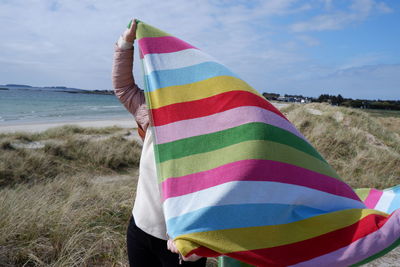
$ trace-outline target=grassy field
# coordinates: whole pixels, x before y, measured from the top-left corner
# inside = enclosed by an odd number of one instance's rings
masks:
[[[365,109],[362,111],[364,111],[375,117],[393,117],[400,118],[400,111],[394,110],[387,110],[369,109]]]
[[[49,130],[39,134],[4,134],[0,136],[0,181],[2,189],[0,195],[0,266],[126,266],[125,239],[124,233],[131,211],[136,186],[137,170],[142,145],[129,138],[129,131],[117,128],[105,128],[99,129],[68,126]]]
[[[127,258],[125,248],[125,230],[130,216],[137,179],[137,170],[141,147],[127,130],[116,128],[82,128],[69,126],[49,130],[39,134],[0,134],[0,266],[127,266]],[[369,187],[386,188],[400,183],[400,116],[380,116],[359,110],[334,107],[322,104],[288,105],[282,110],[288,117],[338,172],[343,179],[353,187]],[[208,266],[215,266],[215,261],[210,260]]]
[[[74,126],[67,126],[51,129],[42,133],[34,134],[21,133],[13,134],[0,134],[0,148],[2,152],[0,155],[0,186],[7,186],[22,183],[34,183],[51,179],[62,176],[69,177],[83,172],[87,172],[93,175],[120,173],[138,167],[141,149],[139,144],[128,138],[129,132],[117,127],[97,129],[98,128],[82,128]]]

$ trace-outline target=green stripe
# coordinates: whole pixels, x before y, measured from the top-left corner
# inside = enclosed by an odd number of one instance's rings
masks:
[[[137,26],[136,37],[138,40],[145,37],[156,37],[171,36],[171,35],[165,32],[151,26],[142,22],[140,22]]]
[[[325,161],[319,153],[307,142],[303,139],[295,135],[290,132],[275,126],[260,122],[252,122],[218,132],[187,138],[163,144],[157,145],[160,156],[160,162],[176,159],[196,154],[208,152],[246,141],[255,140],[265,140],[287,145],[317,158],[322,161]]]
[[[230,163],[242,160],[251,159],[258,159],[271,160],[290,164],[314,171],[335,178],[339,179],[339,177],[330,165],[310,155],[295,149],[289,146],[269,141],[256,141],[252,140],[233,145],[214,151],[193,155],[178,159],[166,161],[157,165],[161,171],[160,182],[170,177],[177,177],[208,170]]]
[[[399,239],[393,243],[393,244],[376,254],[365,259],[364,260],[352,265],[351,266],[351,267],[360,266],[378,258],[385,255],[386,254],[400,245],[400,239]]]

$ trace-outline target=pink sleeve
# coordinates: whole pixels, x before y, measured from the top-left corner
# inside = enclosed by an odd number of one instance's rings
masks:
[[[115,94],[121,102],[127,109],[135,118],[137,122],[143,129],[147,129],[149,122],[149,118],[144,96],[144,92],[135,84],[132,72],[133,62],[133,49],[122,49],[116,46],[113,60],[112,79]]]

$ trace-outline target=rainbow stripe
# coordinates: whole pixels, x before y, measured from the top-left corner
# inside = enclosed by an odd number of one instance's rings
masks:
[[[390,214],[400,207],[400,185],[394,187],[383,190],[371,189],[356,189],[355,191],[364,202],[367,208],[374,209]]]
[[[255,90],[226,67],[194,46],[140,21],[137,27],[137,36],[144,73],[146,99],[151,118],[158,177],[163,194],[163,207],[168,233],[175,241],[180,252],[186,256],[195,253],[202,256],[216,256],[225,255],[253,265],[262,266],[344,266],[362,264],[379,256],[394,248],[400,241],[400,212],[394,210],[400,206],[400,190],[396,187],[384,191],[365,189],[355,192],[339,178],[335,171],[296,128],[287,120],[283,114],[267,101]]]

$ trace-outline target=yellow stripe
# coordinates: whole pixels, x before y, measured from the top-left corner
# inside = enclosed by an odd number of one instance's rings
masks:
[[[139,40],[142,38],[147,37],[158,37],[171,36],[171,35],[154,27],[142,22],[140,22],[137,24],[136,35],[136,39]]]
[[[359,189],[356,189],[354,190],[355,192],[362,201],[363,201],[363,203],[369,194],[371,190],[370,188],[363,188]]]
[[[289,146],[274,142],[262,140],[253,140],[243,142],[209,152],[189,156],[177,159],[165,161],[159,165],[161,171],[160,182],[171,177],[177,177],[212,169],[223,165],[241,160],[252,159],[260,159],[271,160],[291,164],[317,172],[334,178],[339,179],[339,177],[330,165],[306,153],[300,151]]]
[[[158,89],[149,93],[149,95],[152,100],[152,109],[156,109],[171,104],[197,100],[209,97],[223,93],[236,90],[251,92],[261,97],[265,100],[260,94],[244,81],[235,77],[229,76],[218,76],[190,84],[171,86]]]
[[[231,229],[203,232],[188,234],[179,236],[175,239],[177,247],[182,255],[186,255],[191,251],[201,246],[206,247],[220,253],[227,253],[274,247],[298,242],[319,236],[351,225],[371,214],[378,214],[387,217],[388,214],[376,210],[366,209],[348,209],[317,216],[287,224],[246,228]]]

